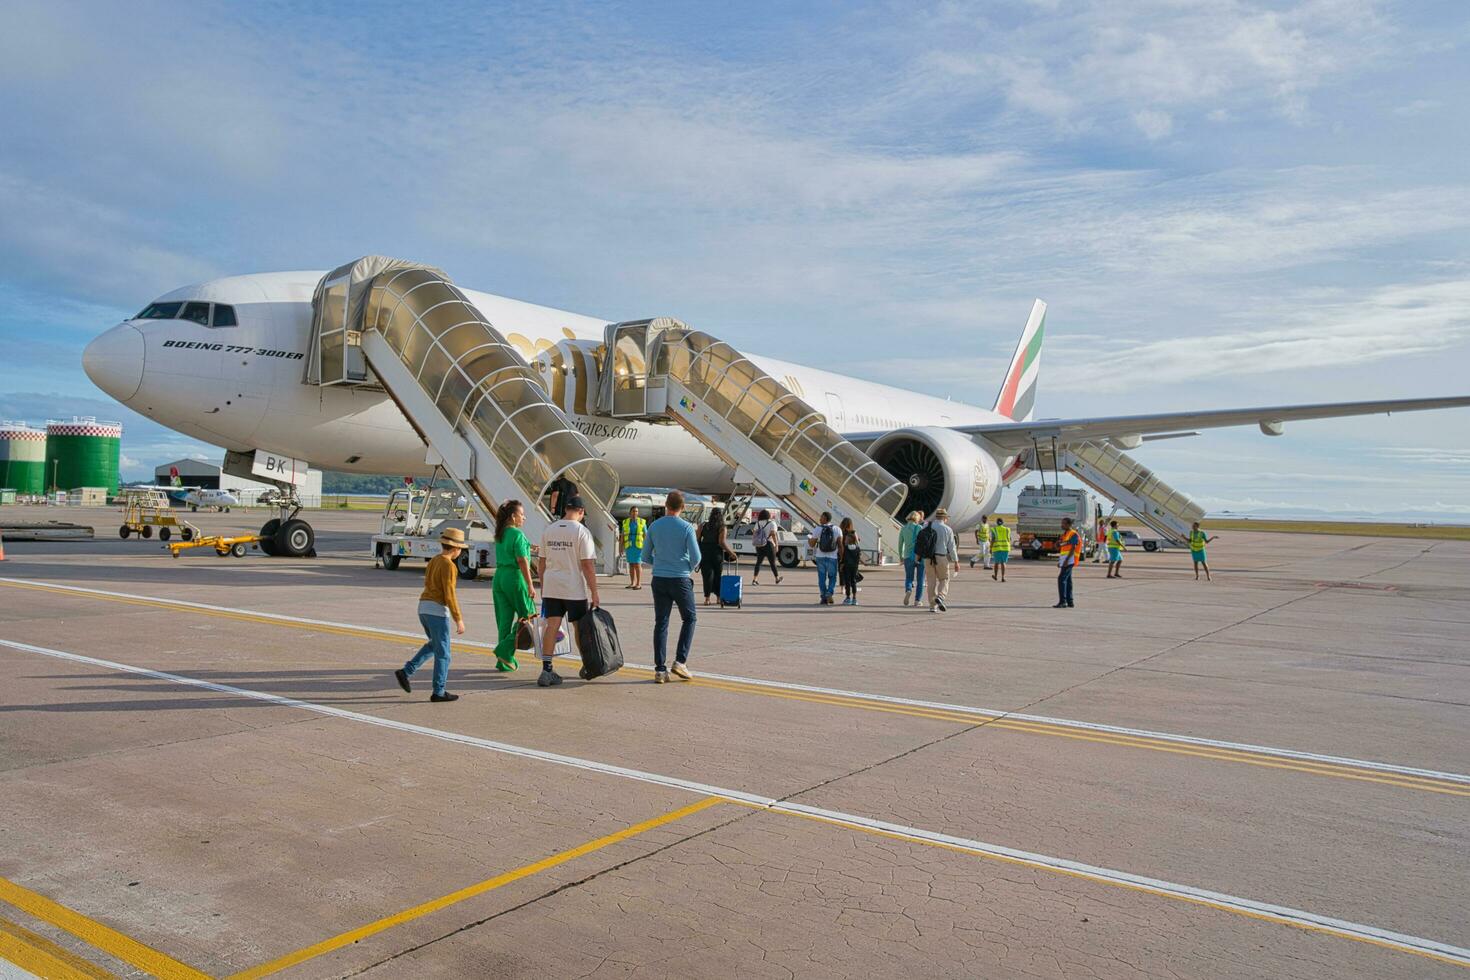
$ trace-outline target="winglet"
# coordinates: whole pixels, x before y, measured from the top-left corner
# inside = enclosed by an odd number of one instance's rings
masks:
[[[1041,362],[1046,303],[1038,298],[1034,303],[1028,321],[1015,350],[1006,376],[996,400],[994,410],[999,414],[1018,422],[1030,421],[1033,416]]]

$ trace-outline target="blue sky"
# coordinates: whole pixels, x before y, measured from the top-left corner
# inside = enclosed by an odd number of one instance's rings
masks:
[[[1038,414],[1055,416],[1470,392],[1470,126],[1470,7],[1363,0],[828,4],[386,5],[20,2],[9,6],[0,45],[0,332],[11,358],[0,384],[0,416],[36,419],[81,413],[124,419],[128,474],[203,448],[115,406],[85,380],[78,359],[86,339],[166,290],[216,274],[331,266],[372,251],[434,263],[472,287],[617,319],[668,312],[751,349],[988,405],[1034,296],[1051,304]],[[1140,458],[1212,509],[1273,506],[1470,514],[1470,416],[1445,413],[1294,425],[1281,440],[1235,430],[1143,447]]]

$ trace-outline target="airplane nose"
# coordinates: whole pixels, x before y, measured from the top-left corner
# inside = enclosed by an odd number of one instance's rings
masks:
[[[123,324],[104,332],[87,345],[83,353],[83,366],[87,375],[98,387],[117,400],[126,403],[140,388],[144,370],[145,347],[143,334],[131,325]]]

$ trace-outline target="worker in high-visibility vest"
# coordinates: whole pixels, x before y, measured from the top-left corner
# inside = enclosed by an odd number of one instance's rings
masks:
[[[1062,522],[1062,533],[1058,542],[1059,552],[1058,558],[1059,572],[1058,580],[1059,600],[1053,608],[1070,608],[1074,607],[1073,594],[1073,571],[1083,558],[1084,546],[1081,534],[1073,528],[1072,519],[1063,517]]]
[[[1121,578],[1121,566],[1126,549],[1118,527],[1118,522],[1114,520],[1109,523],[1106,539],[1108,566],[1107,578]]]
[[[1200,570],[1204,570],[1207,581],[1212,581],[1206,559],[1206,546],[1208,542],[1215,540],[1217,536],[1208,536],[1201,529],[1199,522],[1194,522],[1189,537],[1189,545],[1194,566],[1195,579],[1199,580]]]
[[[1004,583],[1011,545],[1011,529],[1005,525],[1003,518],[997,517],[990,531],[990,556],[993,567],[992,579]]]
[[[974,568],[977,562],[983,562],[983,567],[988,570],[992,567],[991,554],[991,529],[988,516],[982,516],[981,524],[975,528],[975,534],[977,546],[977,553],[970,558],[970,567]]]
[[[629,516],[620,522],[620,545],[623,549],[628,563],[630,582],[626,589],[641,589],[642,556],[647,526],[647,522],[639,516],[638,507],[630,507]]]

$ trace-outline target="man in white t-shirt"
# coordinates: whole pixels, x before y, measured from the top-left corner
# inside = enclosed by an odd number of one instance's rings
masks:
[[[541,581],[545,615],[541,654],[543,667],[536,684],[541,687],[559,685],[563,680],[552,667],[558,629],[563,618],[573,625],[600,603],[595,568],[595,543],[591,533],[581,521],[586,511],[582,497],[573,495],[567,500],[565,516],[545,529],[542,537],[538,562],[538,573]]]

